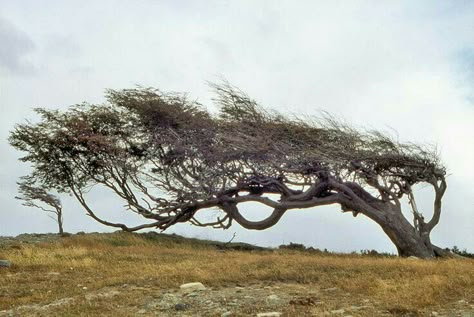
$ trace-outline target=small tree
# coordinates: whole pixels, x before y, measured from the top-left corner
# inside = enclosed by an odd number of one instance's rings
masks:
[[[165,229],[182,222],[227,229],[235,222],[248,229],[263,230],[274,225],[290,210],[337,204],[343,212],[366,216],[380,226],[397,248],[399,255],[427,258],[446,255],[446,251],[432,244],[429,235],[440,220],[442,198],[446,189],[445,170],[434,147],[399,142],[381,132],[357,130],[329,116],[322,120],[291,118],[265,110],[245,94],[225,83],[215,87],[220,114],[213,116],[200,105],[179,94],[166,94],[154,89],[135,89],[107,92],[107,103],[99,105],[81,104],[63,112],[37,109],[42,119],[38,124],[25,123],[17,126],[10,136],[10,144],[27,154],[21,159],[32,164],[33,170],[31,177],[49,189],[71,193],[84,208],[87,214],[102,224],[131,231],[147,228]],[[90,205],[86,194],[94,185],[102,185],[124,201],[128,210],[142,216],[146,221],[141,225],[130,227],[123,223],[113,223],[100,218]],[[413,187],[423,183],[431,185],[435,194],[432,217],[427,221],[416,205]],[[238,210],[245,202],[255,202],[274,210],[258,222],[249,220]],[[210,208],[220,211],[214,220],[205,221],[199,217],[201,211]],[[409,198],[413,219],[408,219],[402,214],[402,197]]]
[[[56,196],[48,192],[44,187],[36,185],[34,181],[31,177],[22,177],[22,181],[18,183],[19,196],[14,197],[23,201],[22,205],[29,207],[33,207],[38,208],[48,213],[48,217],[52,218],[58,225],[58,231],[59,235],[64,235],[63,224],[63,214],[62,205],[60,199]],[[51,214],[55,216],[49,215]]]

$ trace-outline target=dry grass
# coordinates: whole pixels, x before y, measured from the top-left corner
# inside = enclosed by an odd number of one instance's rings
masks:
[[[146,287],[118,297],[113,301],[102,301],[99,306],[78,301],[69,309],[67,314],[84,316],[110,313],[119,306],[139,306],[141,295],[146,298],[148,290],[159,290],[176,288],[182,283],[198,281],[215,288],[241,284],[249,285],[260,283],[293,283],[307,285],[316,285],[320,289],[336,287],[343,293],[350,293],[353,300],[369,298],[381,307],[397,309],[401,311],[422,311],[426,308],[448,305],[460,299],[474,300],[474,261],[459,259],[435,260],[429,261],[392,258],[375,258],[352,255],[317,255],[299,251],[220,252],[211,246],[199,242],[177,243],[164,239],[146,239],[137,235],[122,233],[105,235],[78,235],[43,244],[0,248],[0,258],[7,258],[14,264],[10,269],[0,269],[0,311],[21,305],[50,303],[62,298],[74,297],[85,293],[83,287],[87,287],[87,292],[121,286],[125,284]]]

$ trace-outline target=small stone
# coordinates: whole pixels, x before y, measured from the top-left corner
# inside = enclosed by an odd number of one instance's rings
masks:
[[[179,303],[175,305],[175,310],[179,311],[183,311],[187,309],[188,307],[188,305],[183,303]]]
[[[345,312],[345,310],[344,309],[341,309],[337,310],[332,310],[331,313],[334,314],[344,314]]]
[[[272,294],[274,295],[269,295],[266,299],[266,303],[269,305],[274,306],[279,305],[281,302],[280,298],[276,295]]]
[[[11,262],[7,260],[0,260],[0,267],[7,267],[7,268],[11,266]]]
[[[116,290],[112,290],[110,291],[101,293],[91,294],[86,294],[85,297],[88,301],[93,300],[100,298],[108,298],[116,296],[120,294],[120,292]],[[87,289],[87,288],[88,287],[84,288]]]
[[[166,293],[163,295],[163,299],[166,300],[174,300],[176,297],[176,295],[170,293]]]
[[[84,286],[85,287],[82,287],[83,290],[87,290],[88,288]]]
[[[259,313],[258,312],[257,317],[279,317],[283,314],[280,312],[267,312],[265,313]]]
[[[333,288],[328,288],[324,289],[324,291],[329,292],[333,292],[337,290],[337,287],[331,287]]]
[[[192,282],[194,283],[190,283],[182,284],[180,287],[181,291],[185,293],[193,293],[191,292],[206,290],[206,288],[202,283],[198,282]]]

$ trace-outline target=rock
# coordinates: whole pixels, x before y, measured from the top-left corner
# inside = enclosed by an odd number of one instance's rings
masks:
[[[194,282],[192,283],[183,284],[180,286],[180,290],[184,293],[193,293],[191,292],[206,290],[206,288],[202,283],[198,282]]]
[[[281,299],[276,295],[272,294],[274,295],[270,295],[266,298],[266,302],[268,305],[275,306],[279,305],[281,303]]]
[[[11,262],[7,260],[0,260],[0,267],[7,267],[7,268],[11,266]]]
[[[175,310],[179,311],[183,311],[187,309],[188,309],[188,305],[183,303],[179,303],[175,305]]]
[[[259,313],[258,312],[257,317],[279,317],[283,314],[280,312],[266,312],[264,313]]]
[[[333,292],[337,290],[337,287],[331,287],[333,288],[328,288],[324,289],[324,291],[329,292]]]
[[[95,300],[101,298],[110,298],[116,296],[120,294],[120,292],[116,290],[109,290],[111,291],[103,292],[104,293],[86,294],[85,296],[86,300],[91,301],[91,300]]]
[[[337,310],[333,310],[332,309],[331,314],[344,314],[345,312],[345,310],[344,309],[341,309]]]
[[[167,300],[171,301],[176,299],[176,295],[169,293],[165,293],[162,298],[164,299],[162,300]]]
[[[72,298],[61,298],[63,299],[59,299],[41,307],[41,308],[46,310],[50,308],[55,307],[61,306],[69,304],[75,300]]]

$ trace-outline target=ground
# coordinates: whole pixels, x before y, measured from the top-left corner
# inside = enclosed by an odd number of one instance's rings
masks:
[[[474,316],[474,261],[466,259],[427,260],[331,254],[310,251],[254,249],[242,244],[224,246],[208,241],[189,240],[180,237],[152,234],[139,235],[123,233],[75,235],[61,239],[53,235],[28,235],[0,239],[0,259],[8,259],[13,264],[8,268],[0,268],[0,316],[255,316],[260,313],[279,312],[286,316]],[[206,289],[199,291],[181,291],[180,285],[190,282],[202,282]]]

